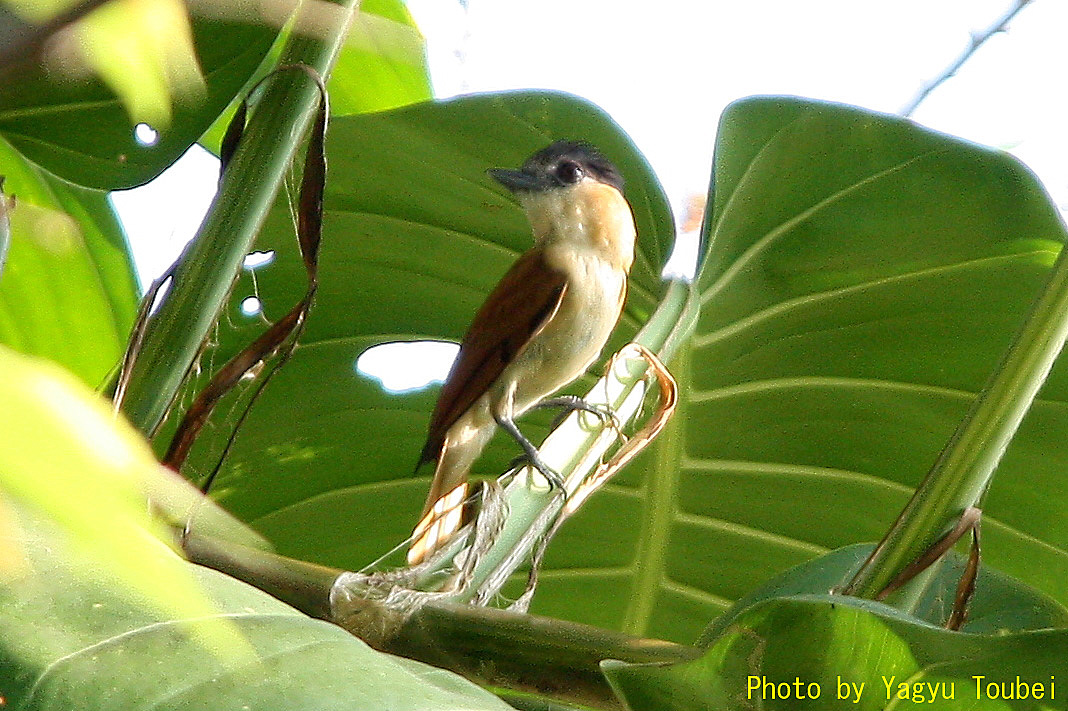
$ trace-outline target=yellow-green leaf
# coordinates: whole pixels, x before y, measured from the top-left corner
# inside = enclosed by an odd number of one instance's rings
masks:
[[[128,424],[113,415],[107,405],[69,373],[50,363],[21,355],[0,347],[0,458],[0,505],[6,505],[5,499],[52,522],[62,534],[56,542],[57,554],[69,557],[84,575],[121,594],[132,604],[190,618],[211,618],[215,611],[193,581],[186,564],[168,545],[166,531],[151,517],[145,491],[159,486],[156,480],[172,476],[157,463],[147,445]],[[220,617],[211,622],[192,626],[189,631],[214,650],[230,656],[243,650],[243,641]]]

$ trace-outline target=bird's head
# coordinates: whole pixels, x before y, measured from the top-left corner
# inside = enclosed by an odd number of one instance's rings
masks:
[[[526,211],[537,244],[566,243],[591,246],[625,262],[628,268],[632,257],[634,240],[634,223],[630,207],[622,195],[623,179],[618,169],[593,146],[580,141],[559,140],[540,150],[528,158],[518,170],[492,169],[488,171],[491,176],[514,193]]]
[[[523,194],[550,192],[570,188],[584,182],[596,182],[611,186],[619,192],[623,191],[623,179],[617,168],[595,148],[587,143],[560,139],[530,156],[519,170],[499,169],[490,169],[488,174],[522,198]]]

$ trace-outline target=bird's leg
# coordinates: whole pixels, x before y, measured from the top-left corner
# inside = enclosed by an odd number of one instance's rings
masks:
[[[519,430],[511,418],[498,413],[494,413],[494,418],[498,425],[516,440],[523,450],[528,461],[536,469],[548,480],[553,487],[559,490],[563,490],[563,480],[560,475],[547,466],[540,457],[535,447]]]
[[[534,405],[529,409],[541,409],[559,407],[565,410],[552,422],[551,427],[555,428],[567,416],[573,411],[578,410],[587,412],[599,418],[603,424],[609,427],[619,434],[621,426],[618,418],[612,410],[606,405],[594,405],[576,395],[564,395],[546,399]]]

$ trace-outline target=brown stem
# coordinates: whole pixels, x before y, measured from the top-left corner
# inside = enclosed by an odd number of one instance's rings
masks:
[[[980,523],[977,519],[972,528],[972,542],[967,563],[957,587],[954,605],[950,616],[946,624],[946,628],[955,631],[959,630],[966,619],[968,606],[974,593],[981,557],[980,530]]]

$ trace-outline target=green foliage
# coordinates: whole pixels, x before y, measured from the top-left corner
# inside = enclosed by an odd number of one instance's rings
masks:
[[[430,99],[432,94],[426,63],[424,40],[403,3],[398,0],[362,0],[346,47],[339,56],[329,83],[331,110],[334,115],[345,115],[390,109]]]
[[[700,283],[703,305],[692,357],[691,405],[685,422],[687,453],[680,472],[681,513],[708,522],[686,528],[692,551],[721,551],[705,559],[711,570],[741,570],[736,564],[760,566],[739,578],[721,575],[708,592],[732,599],[789,562],[800,562],[819,550],[880,537],[931,465],[1005,351],[1065,239],[1064,226],[1035,178],[1010,156],[915,127],[910,122],[837,106],[787,99],[753,99],[733,105],[722,119],[714,178],[716,192]],[[1005,457],[984,508],[985,561],[1065,601],[1068,537],[1060,502],[1040,492],[1057,489],[1068,455],[1064,440],[1047,434],[1064,428],[1068,385],[1063,367],[1054,372]]]
[[[13,12],[6,19],[10,24],[16,15],[24,15],[28,23],[18,19],[3,57],[4,63],[27,66],[27,59],[40,57],[53,74],[64,75],[67,81],[78,81],[88,74],[98,77],[124,104],[132,122],[148,122],[158,128],[169,128],[173,104],[199,100],[205,88],[194,48],[186,5],[178,0],[115,0],[109,3],[81,4],[73,0],[4,0]],[[49,23],[73,15],[85,15],[53,36],[47,36]]]
[[[12,233],[8,262],[0,280],[0,342],[23,352],[55,360],[93,387],[99,386],[121,357],[137,304],[137,288],[125,239],[104,193],[69,184],[28,161],[0,138],[0,175],[4,175],[4,193],[15,196],[15,203],[10,212]]]
[[[606,673],[630,708],[798,708],[804,701],[744,698],[749,675],[816,684],[832,696],[838,676],[867,688],[859,708],[887,708],[883,679],[955,683],[961,699],[977,673],[998,681],[1066,674],[1068,523],[1056,492],[1068,459],[1068,376],[1057,368],[1008,451],[984,508],[985,562],[1002,572],[983,571],[966,635],[938,630],[961,567],[955,558],[934,571],[909,615],[887,606],[824,594],[847,581],[868,549],[840,547],[881,537],[985,385],[1065,241],[1064,227],[1035,179],[1010,157],[866,111],[808,101],[761,98],[736,103],[722,117],[699,277],[700,320],[670,366],[683,389],[679,412],[655,445],[560,531],[545,561],[533,611],[637,634],[690,641],[711,622],[702,659],[673,667],[606,666]],[[672,217],[657,181],[630,141],[603,113],[576,98],[547,93],[489,94],[369,114],[429,95],[420,38],[399,2],[368,0],[361,30],[371,34],[345,48],[332,81],[337,115],[328,137],[329,170],[320,290],[300,345],[243,421],[214,490],[217,499],[288,555],[357,570],[406,538],[427,486],[411,475],[435,392],[391,393],[356,370],[357,357],[377,343],[460,337],[478,304],[530,238],[517,204],[483,173],[490,166],[513,166],[556,137],[588,139],[621,165],[640,231],[625,318],[607,350],[618,348],[649,322],[665,291],[658,274],[671,247]],[[500,708],[495,699],[443,673],[377,654],[333,627],[313,621],[221,575],[197,572],[215,607],[201,616],[231,620],[262,659],[256,664],[227,661],[180,634],[196,614],[128,603],[130,589],[152,600],[158,560],[180,565],[158,542],[152,559],[114,555],[123,583],[99,586],[63,536],[125,550],[119,514],[135,494],[92,498],[106,471],[48,489],[48,483],[92,467],[52,457],[87,428],[39,422],[16,357],[0,386],[11,405],[0,433],[0,484],[20,503],[0,508],[0,526],[16,550],[0,549],[0,566],[23,555],[35,572],[0,587],[0,693],[16,708],[223,707]],[[137,147],[117,99],[97,83],[56,85],[37,68],[0,83],[0,172],[19,201],[12,215],[12,247],[0,287],[0,340],[60,362],[91,384],[99,383],[118,358],[135,302],[129,259],[104,196],[55,176],[98,187],[130,186],[156,174],[213,123],[255,70],[275,35],[269,30],[200,19],[194,27],[210,99],[194,109],[180,106],[157,147]],[[183,268],[157,341],[149,337],[131,399],[147,431],[193,360],[220,304],[226,309],[200,364],[206,372],[263,331],[264,323],[239,312],[242,299],[256,294],[275,319],[303,295],[305,274],[294,244],[289,195],[274,199],[313,91],[302,76],[265,93],[209,226]],[[250,390],[225,400],[190,459],[189,477],[202,478],[221,456]],[[312,56],[325,72],[335,49],[327,42],[293,37],[285,56]],[[230,283],[262,222],[256,249],[275,251],[275,261]],[[497,475],[517,452],[500,438],[475,467],[478,474]],[[190,496],[168,489],[166,513],[180,520]],[[546,431],[546,417],[522,424],[536,440]],[[216,530],[248,538],[219,516]]]
[[[338,56],[327,85],[330,97],[331,114],[337,116],[386,110],[432,99],[432,93],[426,60],[425,42],[415,25],[402,0],[362,0],[352,32]],[[216,154],[223,135],[233,116],[236,101],[221,114],[199,140],[201,145]],[[257,82],[274,68],[285,44],[282,36],[252,79]]]
[[[276,31],[258,24],[200,18],[193,21],[193,40],[205,84],[203,93],[175,104],[169,126],[161,130],[157,144],[145,147],[135,140],[132,123],[121,99],[99,79],[73,80],[37,64],[24,64],[0,81],[0,137],[28,159],[63,179],[93,188],[109,190],[135,186],[150,180],[181,155],[208,127],[241,90],[262,61],[275,38]]]
[[[736,105],[724,118],[716,169],[716,193],[700,285],[704,302],[696,334],[672,367],[686,394],[679,413],[656,446],[561,531],[546,560],[534,611],[643,634],[688,640],[731,603],[772,575],[834,548],[880,537],[931,464],[995,365],[1056,255],[1064,231],[1037,182],[1011,158],[891,119],[832,105],[786,100],[756,100]],[[458,336],[487,290],[527,239],[521,215],[499,192],[456,179],[520,159],[530,147],[561,134],[606,141],[569,119],[567,134],[547,127],[512,150],[507,147],[532,130],[528,123],[494,115],[492,104],[517,98],[470,98],[333,124],[322,289],[301,348],[253,409],[218,480],[218,498],[291,555],[349,568],[360,567],[405,538],[425,490],[404,465],[417,453],[434,393],[390,394],[351,372],[357,355],[376,342]],[[1057,500],[1037,493],[1055,484],[1068,452],[1045,434],[1062,428],[1064,376],[1057,372],[1005,459],[986,509],[987,560],[1064,601],[1065,533]],[[277,250],[275,262],[238,281],[228,314],[246,341],[259,327],[237,309],[245,296],[259,295],[269,318],[297,300],[303,277],[291,243],[288,211],[276,206],[258,248]],[[642,218],[643,249],[621,338],[648,314],[668,220]],[[209,470],[229,430],[207,436],[191,470],[196,477]],[[480,474],[498,473],[515,452],[503,439],[478,464]],[[627,192],[640,217],[649,203],[630,174]],[[235,343],[224,330],[218,360]],[[361,535],[337,539],[337,530],[361,530]]]
[[[406,708],[395,701],[402,697],[410,708],[503,708],[502,704],[464,681],[421,665],[378,655],[336,627],[313,621],[225,577],[200,571],[197,576],[213,597],[210,603],[196,596],[188,567],[148,532],[154,529],[144,495],[171,521],[183,521],[191,514],[215,534],[248,543],[256,539],[162,474],[140,440],[95,403],[88,405],[68,381],[4,351],[0,396],[5,403],[0,446],[0,561],[6,577],[0,595],[5,612],[0,623],[0,703],[13,708],[114,708],[214,706],[231,698],[249,708],[303,707]],[[249,76],[274,35],[270,31],[205,21],[198,24],[201,58],[207,69],[216,57],[221,70],[208,74],[213,103],[194,117],[178,110],[172,129],[155,148],[127,154],[133,140],[114,97],[103,98],[99,85],[55,87],[36,68],[0,85],[7,142],[0,142],[0,173],[6,177],[5,191],[18,195],[12,251],[0,290],[9,313],[3,338],[66,364],[95,385],[116,364],[137,302],[128,252],[103,193],[67,183],[18,152],[76,181],[109,187],[143,181],[168,164],[212,121]],[[419,98],[420,87],[414,75],[397,97]],[[365,48],[358,67],[373,67],[375,56]],[[70,113],[47,122],[59,103]],[[227,626],[239,628],[242,637],[225,636]],[[39,128],[47,142],[27,135]]]
[[[31,517],[21,517],[19,544],[36,574],[0,587],[0,671],[0,687],[8,708],[17,711],[115,710],[241,708],[253,710],[301,709],[496,710],[509,708],[490,694],[452,674],[414,662],[377,653],[339,627],[307,617],[262,592],[213,571],[183,563],[183,572],[210,595],[212,616],[160,614],[132,604],[113,588],[103,587],[72,566],[69,555],[56,549],[55,531]],[[238,660],[220,659],[189,638],[188,630],[203,626],[206,619],[232,624],[256,655]]]
[[[10,587],[1,589],[5,610],[0,645],[19,655],[30,639],[45,647],[53,641],[49,633],[38,636],[34,618],[11,615],[12,607],[33,601],[43,612],[54,599],[51,578],[41,570],[44,555],[66,560],[84,585],[114,598],[114,603],[156,610],[159,614],[199,619],[214,611],[189,578],[187,567],[164,543],[169,534],[151,515],[145,501],[145,493],[174,488],[161,481],[174,475],[157,464],[145,443],[125,422],[116,421],[103,401],[58,366],[0,349],[0,440],[0,505],[6,513],[11,504],[29,515],[17,517],[5,535],[10,560],[2,560]],[[233,657],[244,649],[240,641],[221,619],[214,624],[192,626],[185,632],[199,638],[201,652]],[[48,540],[35,543],[41,550],[33,552],[16,532],[38,519],[50,522]],[[74,634],[67,623],[42,614],[35,619],[58,636]],[[14,691],[0,682],[5,694]]]
[[[998,635],[1016,631],[1068,627],[1068,608],[1006,575],[985,567],[980,570],[974,595],[969,604],[968,616],[960,631],[973,634]],[[838,591],[856,572],[875,547],[871,544],[855,544],[834,551],[784,572],[741,598],[726,612],[715,619],[698,640],[698,646],[709,646],[747,611],[767,600],[808,594],[817,591]],[[922,598],[917,601],[910,613],[910,618],[915,622],[941,627],[949,616],[953,602],[952,592],[963,575],[965,558],[952,552],[935,567],[934,575]]]
[[[668,711],[753,709],[874,709],[908,708],[921,702],[942,709],[1068,709],[1068,703],[1057,683],[1068,671],[1068,629],[1051,629],[994,636],[975,636],[955,633],[916,622],[885,605],[843,596],[805,595],[770,600],[741,614],[699,660],[671,666],[630,666],[615,662],[604,662],[604,671],[629,708]],[[1041,702],[1035,702],[1035,688],[1042,689]],[[1026,684],[1028,697],[1023,697],[1020,684]]]

